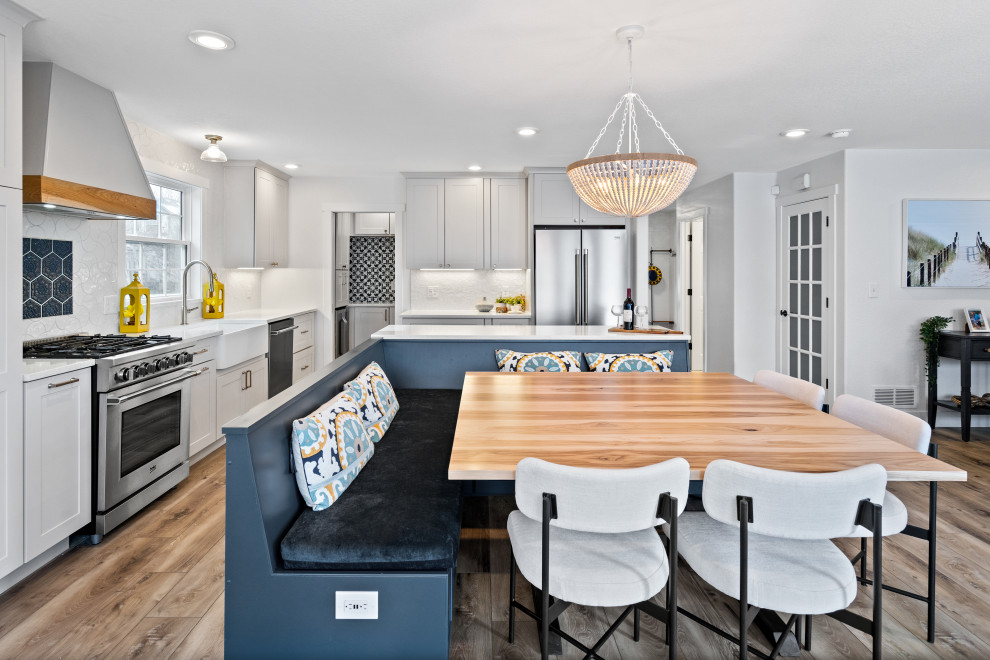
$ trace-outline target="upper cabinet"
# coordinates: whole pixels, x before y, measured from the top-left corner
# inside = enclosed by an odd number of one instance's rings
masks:
[[[7,5],[0,8],[0,74],[2,81],[0,88],[0,128],[0,186],[21,189],[23,185],[22,126],[23,105],[22,100],[22,27],[31,19],[17,11],[10,17],[5,13],[14,9]]]
[[[533,225],[569,225],[573,226],[590,225],[625,225],[626,218],[609,215],[595,210],[580,200],[565,172],[555,173],[541,173],[532,174],[532,197]]]
[[[528,262],[525,180],[516,178],[494,179],[470,178],[409,178],[407,184],[405,239],[406,251],[406,267],[412,269],[458,269],[525,268]]]
[[[224,237],[225,267],[288,267],[288,176],[281,172],[259,161],[230,161],[225,165],[224,182]]]
[[[490,263],[492,269],[519,269],[528,267],[528,226],[526,214],[526,179],[495,179],[486,180],[490,202]]]
[[[353,234],[358,235],[390,235],[394,234],[395,213],[355,213],[353,216]]]

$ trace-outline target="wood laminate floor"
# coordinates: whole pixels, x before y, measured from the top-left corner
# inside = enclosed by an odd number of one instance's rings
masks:
[[[0,597],[0,658],[218,658],[223,656],[224,497],[224,453],[222,448],[193,467],[189,479],[110,535],[98,546],[76,547]],[[937,640],[932,646],[925,642],[925,604],[886,592],[884,602],[885,658],[990,658],[990,432],[974,431],[974,442],[963,444],[955,430],[938,430],[942,459],[969,471],[969,482],[944,484],[940,490]],[[450,659],[538,658],[536,625],[518,616],[516,643],[507,644],[509,544],[504,523],[514,502],[504,498],[469,498],[465,502]],[[899,536],[885,541],[885,578],[891,585],[924,590],[926,545],[918,540]],[[869,658],[869,637],[824,617],[815,617],[813,648],[802,658]],[[686,566],[681,572],[680,604],[730,630],[734,627],[732,603],[699,580]],[[632,642],[630,620],[602,650],[603,657],[625,660],[666,657],[662,626],[644,615],[641,642]],[[678,628],[681,659],[734,658],[738,650],[719,637],[683,617]],[[563,627],[586,644],[598,638],[620,610],[574,606],[562,615]],[[896,483],[890,489],[907,503],[914,523],[926,523],[927,493],[925,485]],[[517,581],[519,598],[532,604],[527,583],[521,578]],[[856,606],[867,615],[872,604],[864,588]],[[581,657],[574,648],[564,644],[564,658]]]

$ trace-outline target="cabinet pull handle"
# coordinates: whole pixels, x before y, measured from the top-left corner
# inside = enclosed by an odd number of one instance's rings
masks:
[[[305,334],[309,332],[309,330],[303,330],[299,333],[301,334]]]
[[[303,371],[309,368],[310,365],[303,365],[300,370]]]
[[[208,352],[210,350],[207,348],[205,348],[200,350],[192,353],[194,355],[198,355],[203,354]]]
[[[52,389],[68,385],[79,382],[79,378],[75,378],[75,377],[59,383],[49,383],[48,386],[49,389]]]
[[[248,379],[249,383],[248,387],[251,388],[253,387],[253,370],[248,370]]]
[[[248,371],[243,371],[245,372],[242,372],[243,379],[243,383],[242,390],[243,391],[249,388],[248,381]]]

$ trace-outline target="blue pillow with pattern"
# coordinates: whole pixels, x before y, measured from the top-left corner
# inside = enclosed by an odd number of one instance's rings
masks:
[[[580,352],[574,351],[556,351],[529,353],[521,353],[506,349],[497,349],[495,353],[499,370],[505,372],[562,372],[581,371],[581,359]]]
[[[377,443],[383,437],[399,408],[398,400],[387,376],[379,365],[373,361],[353,380],[345,384],[343,390],[357,402],[361,419],[372,441]]]
[[[585,358],[591,371],[604,372],[666,372],[672,370],[673,351],[668,350],[661,350],[656,352],[639,354],[635,353],[621,354],[585,353]]]
[[[360,418],[357,403],[343,391],[318,410],[305,418],[294,420],[292,427],[291,450],[297,485],[307,505],[317,511],[328,508],[338,499],[374,454],[374,445],[371,441]]]

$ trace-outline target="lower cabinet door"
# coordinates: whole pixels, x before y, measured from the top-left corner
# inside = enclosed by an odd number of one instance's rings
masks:
[[[314,368],[314,351],[313,347],[309,347],[293,354],[293,375],[292,380],[293,384],[313,372]]]
[[[223,436],[222,427],[243,412],[244,391],[247,387],[248,379],[247,368],[236,367],[217,376],[216,385],[216,398],[217,418],[216,438]]]
[[[194,369],[202,372],[191,379],[190,398],[191,402],[190,417],[190,456],[194,456],[210,445],[219,437],[217,433],[217,377],[215,367],[215,360],[195,365]]]
[[[268,383],[268,359],[263,357],[253,361],[248,365],[249,377],[248,388],[244,391],[245,397],[245,405],[242,413],[267,400],[269,388]]]
[[[24,383],[24,561],[28,562],[92,521],[92,504],[91,377],[89,368]]]

